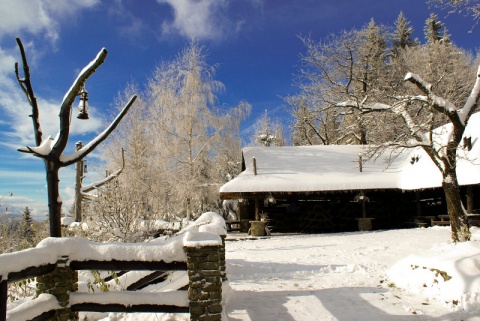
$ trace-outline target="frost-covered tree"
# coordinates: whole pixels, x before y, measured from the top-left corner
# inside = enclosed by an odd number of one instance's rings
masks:
[[[223,183],[216,170],[214,159],[220,155],[224,139],[232,135],[232,125],[241,120],[243,116],[235,120],[228,114],[219,113],[216,103],[216,93],[223,89],[223,84],[214,79],[215,67],[207,64],[205,50],[193,39],[186,48],[172,61],[162,64],[156,69],[153,77],[150,81],[149,113],[151,121],[156,125],[150,128],[155,131],[156,141],[155,147],[163,152],[157,160],[161,161],[168,178],[171,202],[176,202],[180,207],[175,210],[184,210],[188,219],[196,212],[202,211],[217,198],[217,192],[219,184]],[[240,115],[248,112],[249,105],[241,103],[234,113]]]
[[[456,152],[469,117],[477,109],[479,85],[475,85],[476,76],[472,55],[457,47],[441,35],[443,25],[439,25],[435,16],[425,24],[431,27],[428,32],[432,40],[423,45],[397,47],[395,56],[390,59],[384,59],[383,50],[374,51],[374,48],[384,48],[382,42],[373,40],[382,38],[375,36],[375,27],[372,23],[360,32],[354,31],[334,36],[322,43],[306,42],[308,54],[304,58],[304,62],[309,62],[302,71],[301,94],[295,97],[295,109],[300,117],[295,120],[295,124],[309,123],[312,129],[309,133],[322,133],[316,137],[336,138],[336,142],[345,143],[352,143],[336,133],[339,128],[343,134],[354,128],[360,139],[364,123],[366,141],[371,145],[381,148],[395,146],[406,148],[421,146],[432,159],[444,177],[443,186],[452,223],[452,238],[455,242],[470,239],[468,224],[461,200],[455,171],[456,165]],[[438,142],[438,136],[434,129],[449,122],[453,124],[449,142],[443,145]],[[328,127],[322,127],[323,123],[317,120],[331,116],[335,122]],[[353,44],[371,44],[364,47]],[[356,39],[366,39],[362,43]]]
[[[477,25],[480,20],[480,0],[428,0],[427,2],[436,6],[446,9],[448,9],[450,13],[456,12],[460,13],[464,13],[471,16],[474,20]]]
[[[83,232],[84,236],[81,230],[73,230],[77,235],[81,235],[91,240],[98,241],[141,242],[152,236],[151,234],[154,229],[150,225],[155,222],[149,219],[149,214],[148,204],[142,202],[138,197],[137,191],[127,184],[129,183],[123,183],[116,179],[114,179],[98,190],[98,195],[94,201],[87,203],[87,214],[84,219],[84,223],[88,226],[88,230]],[[79,225],[79,229],[83,227]]]
[[[284,132],[282,124],[277,120],[272,120],[268,115],[268,111],[266,110],[257,122],[255,126],[254,133],[252,139],[251,145],[258,145],[266,147],[275,146],[285,146],[285,141]]]
[[[425,39],[428,44],[433,44],[440,41],[445,42],[450,42],[450,37],[443,23],[439,20],[437,15],[432,12],[425,22],[424,31]]]
[[[398,55],[398,50],[404,49],[410,47],[416,46],[420,43],[418,40],[412,37],[414,31],[413,27],[410,26],[410,22],[407,20],[402,11],[401,11],[395,22],[395,29],[391,37],[392,52],[394,57]]]
[[[446,198],[447,206],[451,221],[452,241],[464,241],[470,238],[467,218],[461,201],[456,172],[457,151],[470,115],[477,110],[480,91],[480,69],[477,71],[478,60],[473,59],[472,55],[456,47],[452,43],[439,41],[412,48],[405,48],[389,68],[396,71],[390,73],[392,78],[384,90],[382,99],[380,95],[377,101],[364,106],[364,112],[381,110],[385,113],[392,114],[403,121],[396,122],[392,128],[397,130],[399,134],[384,144],[378,146],[399,146],[403,148],[420,147],[427,153],[443,175],[443,187]],[[436,128],[451,122],[452,127],[446,126],[444,131],[440,133]],[[446,142],[440,141],[443,137],[449,137]],[[398,77],[397,82],[392,77]],[[350,102],[341,102],[342,105]]]
[[[392,142],[389,146],[395,145],[408,148],[420,146],[426,152],[440,171],[443,177],[442,186],[444,190],[451,227],[451,237],[454,242],[470,240],[470,235],[468,220],[461,199],[456,170],[457,152],[470,116],[477,110],[480,98],[480,66],[475,77],[475,83],[466,101],[461,105],[457,105],[446,99],[437,95],[432,84],[422,79],[419,75],[412,73],[407,73],[404,79],[416,86],[420,93],[407,95],[397,96],[395,103],[375,104],[371,106],[372,110],[383,110],[397,114],[402,118],[409,132],[408,140],[402,143]],[[433,120],[436,114],[445,115],[453,126],[446,126],[442,132],[434,131]],[[425,122],[423,117],[419,117],[413,106],[420,104],[421,108],[425,108],[430,120]]]
[[[250,104],[242,102],[236,107],[221,113],[218,107],[216,93],[224,87],[215,77],[215,67],[207,64],[205,50],[193,39],[185,49],[172,60],[163,62],[155,68],[153,75],[147,82],[147,90],[142,93],[139,99],[139,107],[126,120],[112,136],[112,140],[104,150],[104,154],[111,168],[117,168],[120,161],[116,152],[120,146],[126,148],[126,164],[125,169],[119,181],[129,194],[134,199],[143,204],[153,218],[172,219],[178,215],[190,217],[196,213],[219,206],[218,197],[218,187],[240,171],[240,155],[241,143],[239,129],[240,123],[250,111]],[[120,106],[132,89],[126,88],[118,101]]]
[[[422,147],[439,169],[443,177],[442,185],[445,193],[448,211],[451,220],[452,240],[457,241],[469,240],[470,235],[467,217],[461,201],[456,172],[457,150],[470,115],[478,108],[478,97],[480,90],[480,81],[474,60],[470,54],[456,47],[449,41],[442,41],[436,19],[430,17],[425,24],[436,32],[425,45],[405,48],[399,51],[399,55],[386,66],[386,81],[376,97],[362,106],[363,112],[383,110],[382,116],[389,114],[402,121],[395,121],[382,133],[390,132],[387,142],[376,146],[399,146],[403,148]],[[445,132],[439,133],[434,129],[451,122],[452,127],[445,126]],[[358,106],[351,101],[340,101],[339,105]],[[440,141],[440,137],[448,137],[447,142]]]
[[[31,212],[27,206],[23,211],[22,216],[21,233],[26,243],[27,243],[31,246],[33,246],[34,234],[33,220],[31,216]]]
[[[383,27],[371,20],[368,25],[359,30],[344,31],[339,34],[331,35],[321,42],[314,41],[310,38],[301,38],[306,48],[306,54],[301,56],[302,66],[297,84],[300,88],[300,92],[297,96],[287,98],[287,102],[291,105],[295,121],[293,137],[303,137],[308,141],[335,144],[367,144],[382,139],[373,129],[381,125],[378,118],[365,115],[361,112],[361,106],[375,100],[384,77],[384,67],[388,57],[387,34]],[[339,99],[352,103],[344,106],[338,104]]]

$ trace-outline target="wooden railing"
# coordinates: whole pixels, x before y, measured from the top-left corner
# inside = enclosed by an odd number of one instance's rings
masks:
[[[210,316],[209,320],[221,320],[221,295],[222,281],[226,279],[225,270],[225,252],[222,228],[207,226],[211,223],[203,221],[199,223],[199,228],[191,228],[182,235],[169,239],[167,243],[125,243],[105,244],[65,238],[52,238],[48,239],[35,248],[13,253],[0,255],[0,321],[13,320],[51,320],[60,316],[64,319],[75,318],[77,312],[138,312],[161,313],[190,313],[190,320],[199,320],[206,315]],[[140,283],[153,279],[168,271],[188,271],[189,283],[185,289],[166,292],[116,291],[98,293],[78,292],[77,270],[136,271],[150,271]],[[35,299],[29,300],[14,308],[8,310],[8,284],[37,276],[37,294]],[[209,219],[222,223],[211,213]],[[164,255],[157,255],[158,259],[152,260],[155,252]],[[209,282],[198,282],[203,279]],[[216,235],[210,231],[217,231]]]

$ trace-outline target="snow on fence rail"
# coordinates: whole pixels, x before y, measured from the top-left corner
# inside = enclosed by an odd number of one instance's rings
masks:
[[[44,319],[61,316],[66,319],[74,316],[76,312],[83,311],[108,312],[149,312],[190,313],[190,320],[198,320],[208,315],[210,320],[221,320],[221,295],[222,281],[226,279],[225,270],[225,256],[224,239],[226,235],[225,222],[218,214],[211,212],[203,214],[199,219],[181,231],[174,237],[164,240],[156,240],[146,243],[97,243],[75,238],[48,238],[39,243],[36,248],[0,255],[0,321]],[[78,278],[75,270],[142,270],[157,271],[188,270],[189,280],[189,291],[159,292],[155,293],[122,291],[105,293],[78,292]],[[7,308],[8,284],[31,277],[37,277],[37,297],[11,309]]]

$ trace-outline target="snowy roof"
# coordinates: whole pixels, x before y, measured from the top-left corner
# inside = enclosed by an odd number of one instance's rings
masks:
[[[220,188],[220,194],[222,198],[233,198],[241,193],[282,192],[319,192],[349,190],[390,189],[412,190],[430,188],[441,187],[442,177],[439,170],[421,147],[399,151],[387,150],[377,158],[369,160],[363,163],[361,173],[359,169],[359,154],[366,152],[368,146],[354,145],[317,145],[315,146],[256,147],[248,147],[243,149],[244,164],[246,169],[238,176]],[[480,142],[478,142],[480,123],[480,112],[471,117],[464,135],[472,137],[472,148],[469,152],[459,147],[459,157],[457,165],[458,180],[461,185],[467,185],[480,183]],[[253,161],[254,156],[256,161],[257,175],[254,174]],[[392,154],[397,156],[390,160]]]

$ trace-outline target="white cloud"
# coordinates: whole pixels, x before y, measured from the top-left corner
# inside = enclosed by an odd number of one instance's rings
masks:
[[[162,29],[165,34],[176,33],[189,37],[194,36],[200,39],[217,39],[222,37],[226,21],[225,10],[228,5],[228,1],[224,0],[156,0],[161,4],[168,4],[174,9],[174,20],[171,22],[163,22]]]
[[[5,51],[0,48],[0,106],[5,112],[9,119],[10,130],[1,129],[10,139],[1,143],[4,145],[16,145],[18,147],[26,145],[31,146],[34,144],[34,137],[32,120],[29,116],[31,113],[31,107],[16,81],[14,79],[13,70],[15,59]],[[44,99],[41,97],[37,97],[37,101],[39,108],[41,128],[44,140],[48,135],[55,136],[59,130],[59,119],[58,115],[60,110],[61,97],[56,101]],[[88,121],[81,121],[76,118],[78,99],[72,108],[72,112],[71,135],[84,134],[94,132],[102,128],[102,124],[101,117],[94,106],[90,106],[89,110],[90,118]],[[3,123],[8,124],[4,119]]]
[[[101,0],[39,0],[35,1],[25,0],[1,0],[0,13],[0,40],[7,36],[20,36],[23,32],[46,38],[53,43],[59,38],[59,22],[69,19],[73,19],[83,9],[89,8],[99,3]],[[32,120],[28,117],[31,113],[31,109],[15,78],[14,71],[14,65],[18,58],[18,48],[12,43],[12,48],[0,47],[0,107],[9,120],[2,119],[2,131],[10,140],[2,141],[3,145],[10,146],[15,144],[18,146],[34,144]],[[50,135],[54,136],[59,131],[59,121],[58,117],[61,97],[54,100],[37,97],[40,113],[40,121],[44,138]],[[87,122],[79,123],[76,119],[76,106],[73,107],[71,134],[86,133],[98,130],[101,126],[101,121],[99,117],[93,117]],[[29,64],[35,65],[35,61],[41,57],[41,53],[37,50],[33,41],[23,43],[29,58]],[[96,115],[95,108],[91,108],[90,115]]]
[[[0,15],[3,19],[0,19],[0,39],[6,36],[13,36],[15,37],[24,32],[36,35],[42,35],[54,43],[59,38],[59,26],[58,21],[65,19],[72,19],[80,9],[89,8],[99,3],[99,0],[71,0],[67,1],[61,0],[39,0],[35,1],[25,0],[2,0],[2,4],[0,7]]]

